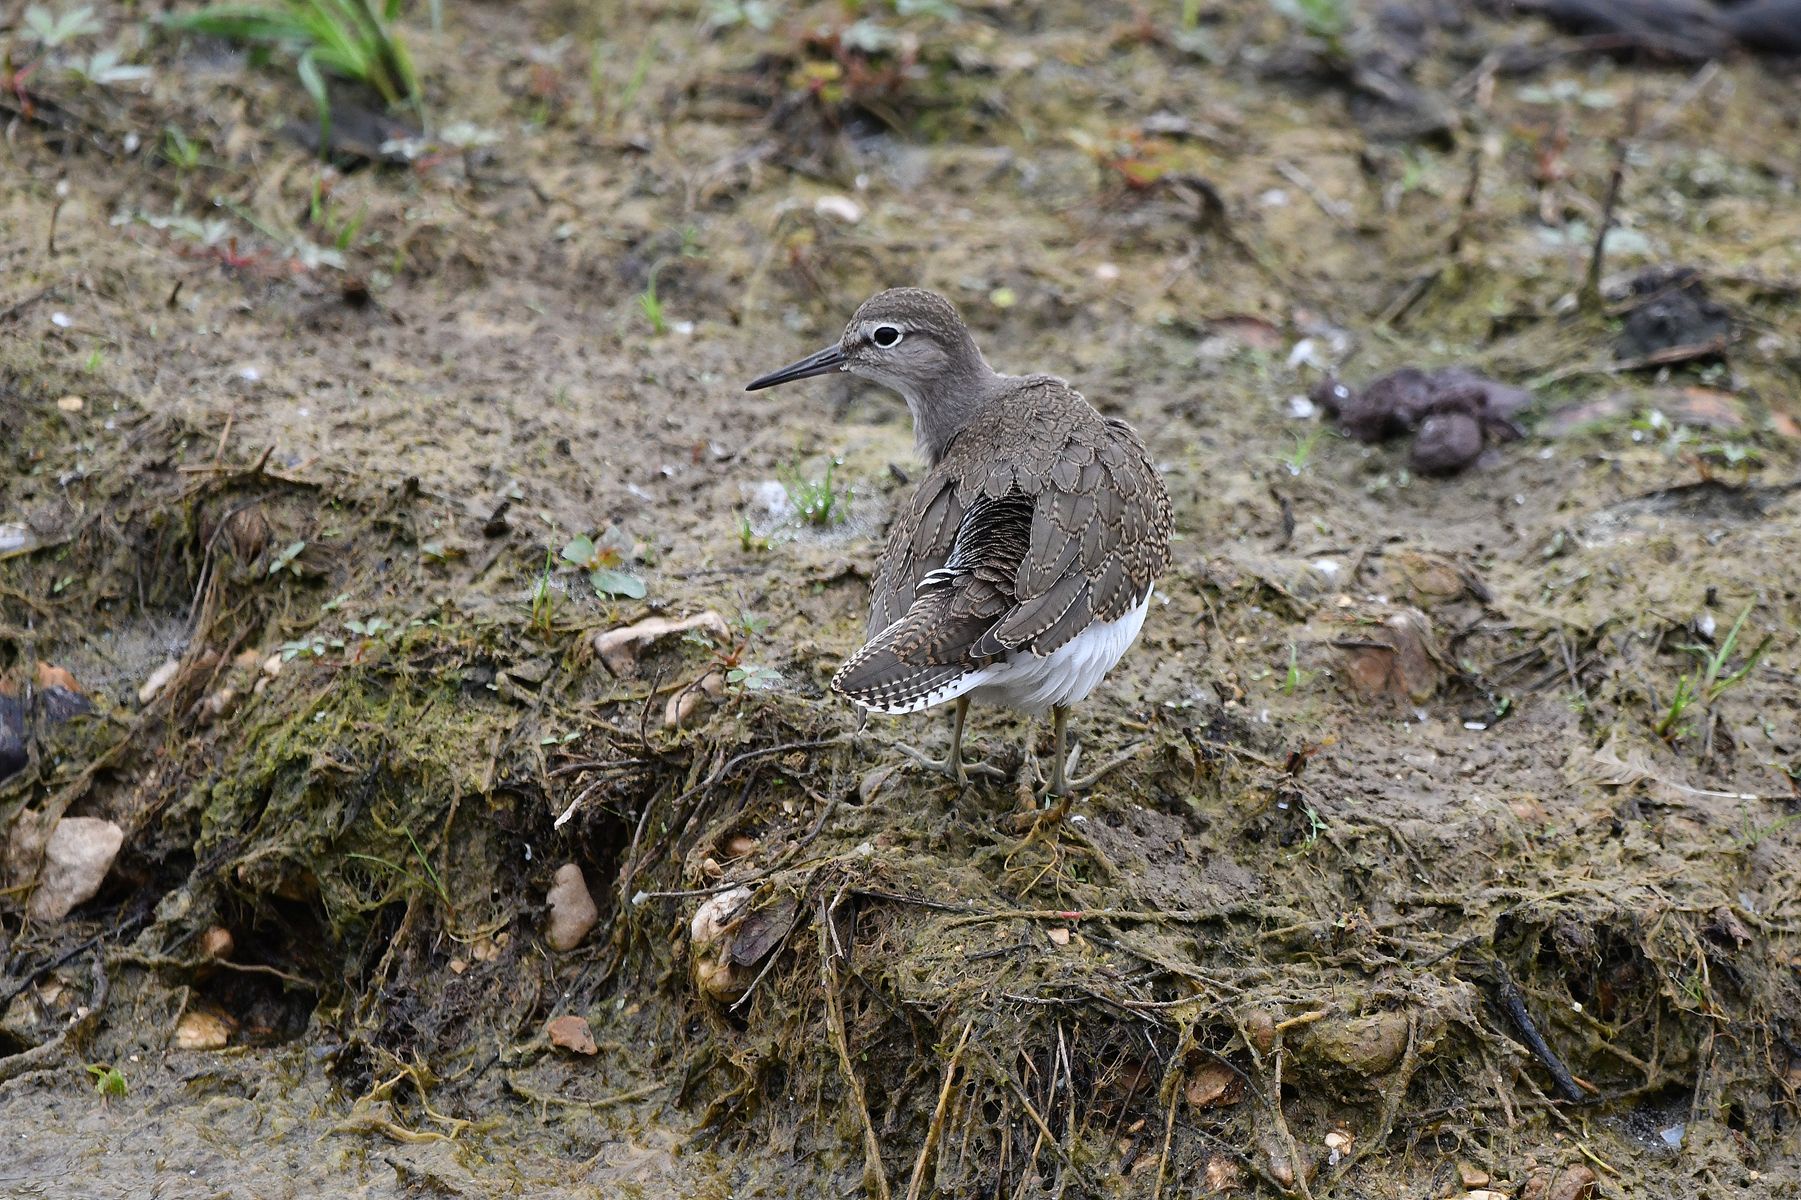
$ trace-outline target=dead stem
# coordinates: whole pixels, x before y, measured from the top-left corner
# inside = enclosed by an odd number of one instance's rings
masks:
[[[906,1200],[919,1200],[927,1169],[941,1137],[952,1091],[952,1087],[964,1051],[969,1041],[973,1027],[973,1019],[966,1022],[961,1036],[946,1066],[939,1096],[927,1133],[908,1185]]]
[[[865,1150],[864,1186],[872,1186],[879,1200],[891,1200],[892,1195],[882,1162],[879,1143],[868,1108],[862,1084],[854,1068],[849,1050],[834,949],[828,942],[828,931],[833,925],[832,913],[844,893],[842,887],[832,903],[821,901],[818,932],[822,982],[825,990],[828,1031],[838,1056],[841,1070],[863,1127]]]

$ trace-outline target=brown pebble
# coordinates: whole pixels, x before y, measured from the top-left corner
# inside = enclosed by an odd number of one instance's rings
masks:
[[[552,886],[547,894],[550,916],[546,939],[553,949],[565,952],[580,944],[598,921],[598,910],[579,867],[571,862],[558,868]]]
[[[547,1025],[547,1033],[552,1046],[577,1054],[590,1056],[597,1053],[598,1049],[588,1022],[580,1016],[571,1014],[552,1019]]]
[[[1238,1073],[1217,1060],[1207,1060],[1191,1073],[1184,1087],[1185,1097],[1190,1106],[1199,1109],[1228,1106],[1237,1103],[1243,1096],[1243,1082]]]
[[[1378,1075],[1391,1069],[1405,1053],[1409,1032],[1409,1019],[1404,1012],[1382,1012],[1349,1019],[1327,1018],[1308,1027],[1304,1045],[1310,1056],[1339,1064],[1365,1076]]]
[[[204,958],[212,960],[224,960],[230,958],[235,948],[235,939],[231,931],[221,926],[212,926],[202,933],[199,939],[199,950]]]
[[[1519,1200],[1590,1200],[1595,1194],[1598,1180],[1593,1170],[1579,1163],[1567,1166],[1541,1167],[1531,1172],[1519,1195]]]
[[[1222,1193],[1236,1191],[1242,1187],[1245,1179],[1245,1172],[1239,1164],[1225,1156],[1216,1154],[1208,1158],[1203,1173],[1203,1182],[1205,1190],[1209,1193]]]
[[[222,1018],[211,1013],[199,1011],[190,1011],[183,1014],[177,1024],[173,1041],[176,1049],[187,1050],[218,1050],[228,1045],[230,1040],[230,1027]]]

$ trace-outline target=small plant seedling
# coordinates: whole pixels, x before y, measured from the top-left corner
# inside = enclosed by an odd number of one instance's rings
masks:
[[[1317,845],[1323,832],[1328,828],[1328,824],[1310,804],[1301,804],[1300,812],[1307,822],[1307,832],[1287,857],[1297,859],[1306,855]]]
[[[1678,679],[1675,691],[1665,712],[1653,725],[1653,731],[1661,738],[1667,741],[1679,735],[1682,729],[1681,721],[1698,697],[1695,678],[1691,673],[1685,673]]]
[[[103,1104],[115,1097],[124,1097],[127,1093],[127,1082],[125,1076],[116,1067],[102,1064],[88,1064],[86,1070],[95,1079],[95,1090],[101,1096]]]
[[[776,5],[767,0],[710,0],[707,9],[707,20],[710,27],[721,30],[728,29],[740,25],[747,25],[761,33],[767,33],[773,28],[777,15]]]
[[[378,616],[363,620],[347,620],[344,625],[347,631],[364,639],[374,639],[393,629],[391,623]]]
[[[326,639],[316,636],[283,642],[279,648],[283,662],[290,662],[304,655],[315,658],[324,657],[331,647]]]
[[[638,576],[622,567],[628,547],[617,530],[610,530],[598,546],[592,538],[585,535],[573,539],[562,550],[562,560],[588,572],[588,579],[596,594],[604,598],[615,597],[642,599],[647,593],[646,585]]]
[[[268,573],[271,578],[285,570],[296,578],[301,578],[302,571],[295,565],[298,558],[305,550],[307,543],[303,541],[295,541],[279,552],[271,562]]]
[[[636,99],[648,77],[649,71],[660,52],[660,45],[654,38],[646,42],[634,64],[632,72],[620,92],[612,110],[612,120],[614,124],[632,109]]]
[[[180,171],[187,172],[199,168],[201,161],[201,145],[187,137],[180,129],[173,126],[167,126],[164,130],[162,149],[163,157]]]
[[[555,552],[547,550],[544,566],[530,593],[531,625],[546,641],[552,636],[554,629],[555,592],[551,581],[556,562]]]
[[[1310,673],[1302,671],[1298,664],[1298,648],[1292,641],[1289,645],[1289,658],[1287,670],[1282,687],[1283,695],[1288,696],[1294,696],[1299,688],[1303,684]]]
[[[373,90],[391,107],[409,106],[419,113],[421,90],[407,47],[395,24],[402,8],[401,0],[285,0],[271,4],[224,4],[163,19],[170,27],[231,42],[293,54],[297,77],[319,113],[321,156],[330,154],[331,111],[326,80],[328,75],[362,84]]]
[[[1727,668],[1737,650],[1743,628],[1755,604],[1746,605],[1716,649],[1710,652],[1704,645],[1688,644],[1680,648],[1701,658],[1703,663],[1697,670],[1685,673],[1679,678],[1669,704],[1653,725],[1653,731],[1667,742],[1684,733],[1682,721],[1686,713],[1698,703],[1711,705],[1755,670],[1773,640],[1768,634],[1734,671]]]
[[[826,527],[843,522],[847,518],[850,496],[849,489],[840,490],[835,483],[835,471],[840,462],[835,458],[828,461],[823,475],[816,479],[804,479],[798,468],[791,468],[783,474],[781,481],[791,503],[803,521],[813,526]]]
[[[1748,604],[1739,615],[1716,651],[1709,656],[1704,647],[1693,645],[1684,648],[1704,657],[1700,688],[1708,703],[1712,703],[1728,690],[1746,678],[1757,667],[1773,638],[1768,634],[1736,671],[1725,673],[1726,666],[1736,649],[1740,633],[1755,604]]]
[[[651,326],[653,332],[660,336],[668,332],[668,326],[663,307],[657,291],[657,268],[653,267],[648,278],[645,290],[637,297],[637,305]]]
[[[24,29],[28,35],[46,49],[54,49],[83,37],[96,35],[104,31],[104,27],[96,17],[92,6],[85,5],[55,13],[41,3],[26,6],[23,16]]]
[[[141,81],[154,75],[153,69],[147,66],[122,63],[122,53],[116,47],[108,47],[76,61],[69,66],[72,74],[88,82],[102,87]]]
[[[1328,53],[1335,57],[1342,57],[1344,53],[1344,39],[1352,29],[1355,6],[1353,0],[1270,0],[1271,6],[1309,35],[1323,42]]]
[[[771,547],[768,539],[755,533],[748,515],[740,514],[738,518],[738,536],[741,548],[745,553],[766,551]]]
[[[1779,833],[1801,821],[1801,813],[1791,813],[1767,825],[1761,827],[1754,825],[1748,816],[1741,822],[1741,831],[1735,839],[1735,846],[1743,851],[1753,849],[1764,840]]]
[[[726,683],[752,691],[768,691],[778,686],[780,682],[780,674],[769,667],[755,666],[738,666],[728,670],[726,674]]]
[[[1317,425],[1304,437],[1296,436],[1294,448],[1279,460],[1292,477],[1304,474],[1314,450],[1323,435],[1325,428],[1323,424]]]

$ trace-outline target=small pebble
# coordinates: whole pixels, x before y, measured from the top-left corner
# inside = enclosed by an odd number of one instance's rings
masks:
[[[230,958],[235,948],[235,938],[229,930],[221,926],[212,926],[199,937],[199,951],[205,959],[225,960]]]
[[[224,1020],[214,1014],[198,1011],[190,1011],[182,1015],[175,1030],[174,1045],[177,1050],[218,1050],[226,1047],[230,1040],[230,1029]]]
[[[553,949],[560,951],[571,950],[581,943],[598,922],[598,910],[579,867],[571,862],[558,868],[547,897],[550,912],[546,939]]]
[[[61,921],[73,908],[96,895],[124,843],[124,831],[111,821],[85,817],[64,817],[58,821],[47,842],[43,869],[28,906],[28,913],[33,920],[43,922]]]
[[[813,211],[822,216],[828,216],[848,224],[857,224],[862,218],[865,212],[860,204],[846,196],[831,194],[816,198]]]
[[[599,1051],[588,1022],[582,1017],[572,1014],[555,1018],[547,1024],[547,1034],[552,1045],[576,1054],[591,1056]]]
[[[147,705],[155,699],[180,670],[179,660],[170,659],[157,668],[139,689],[138,696],[141,704]]]

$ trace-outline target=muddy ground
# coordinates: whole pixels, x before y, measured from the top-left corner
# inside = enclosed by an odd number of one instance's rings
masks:
[[[410,12],[401,23],[426,85],[420,136],[384,148],[355,89],[340,91],[334,165],[312,153],[313,109],[287,63],[159,29],[146,6],[104,5],[76,41],[49,48],[12,12],[0,101],[0,666],[25,713],[24,768],[0,785],[0,1194],[26,1196],[976,1196],[1765,1197],[1801,1191],[1801,596],[1801,235],[1793,65],[1745,56],[1674,63],[1523,17],[1425,4],[1414,22],[1367,4],[1342,32],[1257,4],[664,5],[533,2]],[[879,530],[918,467],[899,400],[842,378],[745,395],[742,382],[824,344],[870,290],[930,285],[959,303],[998,369],[1056,371],[1143,431],[1176,499],[1176,555],[1138,647],[1075,720],[1087,763],[1138,753],[1060,815],[999,786],[953,787],[903,766],[891,740],[944,741],[940,720],[857,722],[824,683],[858,639]],[[1532,394],[1514,429],[1491,421],[1471,468],[1428,476],[1408,443],[1347,438],[1307,399],[1406,366],[1467,366]],[[26,918],[60,817],[111,820],[125,837],[101,890],[59,921]],[[581,867],[600,919],[575,949],[551,948],[546,895],[562,863]],[[607,662],[592,635],[643,620],[714,612],[720,620]],[[1004,759],[1027,727],[978,711],[974,741]],[[89,56],[110,46],[149,76],[97,84]],[[49,689],[72,681],[94,713],[51,721]],[[833,519],[807,519],[808,486],[831,464]]]

